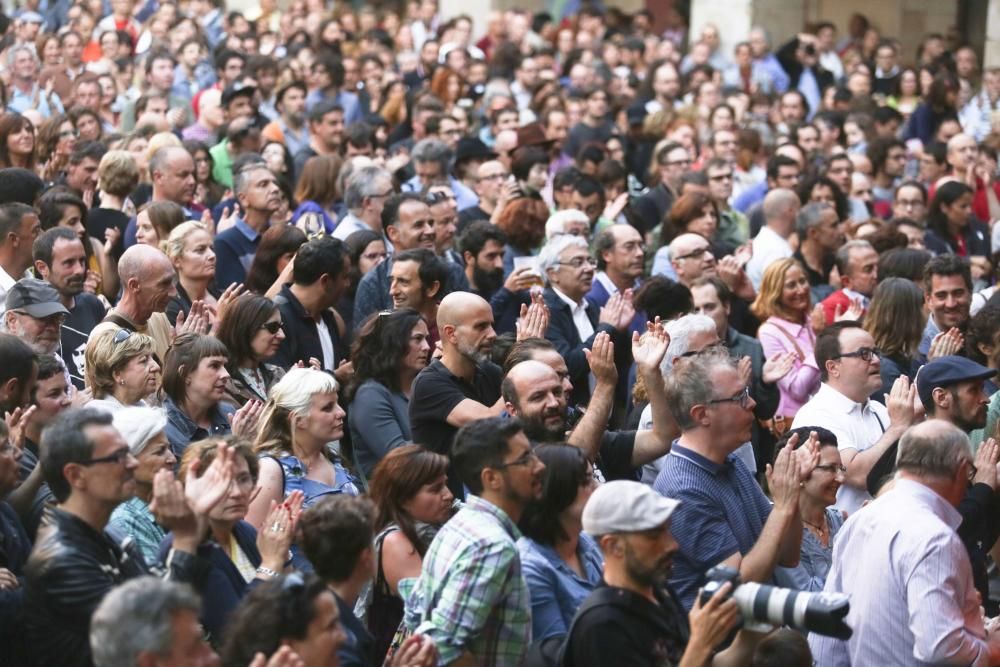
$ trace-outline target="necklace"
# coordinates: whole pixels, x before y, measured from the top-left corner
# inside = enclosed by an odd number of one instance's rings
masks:
[[[817,525],[802,518],[802,522],[814,532],[819,538],[821,542],[825,542],[828,531],[828,526],[825,515],[822,524]]]

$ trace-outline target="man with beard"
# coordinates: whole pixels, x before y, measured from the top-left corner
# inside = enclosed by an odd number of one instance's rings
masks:
[[[507,237],[500,228],[484,220],[478,220],[468,225],[459,237],[456,245],[463,258],[464,270],[470,286],[470,291],[491,303],[495,321],[494,327],[499,333],[514,332],[521,306],[530,304],[530,288],[538,279],[537,272],[531,267],[522,267],[514,271],[504,280],[503,259]]]
[[[582,449],[605,479],[635,479],[638,468],[664,455],[677,433],[664,392],[664,382],[659,367],[670,341],[661,325],[656,325],[642,338],[633,336],[632,353],[647,389],[653,414],[652,428],[638,431],[608,431],[608,422],[611,414],[617,375],[614,359],[614,346],[608,334],[598,334],[588,359],[596,379],[594,392],[586,412],[569,435],[567,399],[572,389],[565,363],[553,349],[522,343],[512,353],[526,360],[511,366],[503,382],[502,391],[507,413],[521,420],[530,439],[537,443],[565,441]]]
[[[438,453],[449,455],[454,437],[459,428],[473,421],[498,416],[505,410],[501,394],[502,370],[489,360],[495,338],[492,309],[483,298],[467,292],[453,292],[445,297],[438,308],[437,318],[442,354],[419,373],[413,382],[410,401],[410,420],[413,439]],[[449,485],[456,497],[464,497],[463,482],[452,467],[449,471]]]
[[[53,287],[44,281],[33,278],[23,278],[8,290],[5,302],[4,329],[26,342],[36,354],[53,354],[59,348],[61,326],[69,311],[60,303],[59,294]]]
[[[845,480],[837,495],[837,507],[851,513],[858,511],[870,496],[867,490],[867,477],[886,450],[894,444],[915,420],[916,388],[904,374],[895,381],[884,405],[868,398],[882,387],[879,352],[870,334],[857,321],[841,321],[828,326],[817,337],[815,345],[815,359],[820,372],[821,386],[814,396],[797,411],[791,428],[819,425],[829,429],[836,435],[843,463],[846,468]]]
[[[582,603],[566,641],[566,663],[577,666],[619,664],[635,665],[690,664],[707,665],[748,664],[759,637],[741,631],[728,650],[715,654],[715,649],[735,627],[738,612],[728,582],[707,601],[698,601],[687,616],[670,584],[664,583],[670,575],[678,544],[671,532],[671,518],[681,503],[659,495],[644,484],[625,480],[606,483],[593,492],[582,512],[582,529],[597,540],[604,555],[603,583]]]
[[[511,667],[522,664],[531,640],[531,598],[523,573],[516,539],[521,535],[517,525],[527,504],[541,499],[544,465],[534,452],[518,421],[495,417],[473,421],[458,430],[452,450],[452,464],[460,481],[470,492],[464,507],[439,530],[423,558],[419,579],[404,583],[400,594],[406,601],[405,621],[410,630],[433,639],[439,654],[437,665],[488,665]],[[488,304],[480,304],[487,313]]]
[[[77,360],[81,360],[91,331],[105,317],[105,309],[98,297],[83,291],[87,268],[84,246],[75,232],[67,228],[57,227],[44,232],[33,244],[33,258],[36,272],[58,292],[60,302],[69,313],[62,325],[61,338],[62,357],[73,384],[80,390],[84,389],[84,369],[77,366]]]
[[[309,145],[310,140],[309,129],[306,124],[305,103],[307,92],[307,88],[304,82],[297,80],[291,80],[278,88],[275,97],[275,107],[279,114],[278,118],[270,122],[262,131],[262,135],[265,139],[285,144],[290,154],[294,156],[302,149]]]

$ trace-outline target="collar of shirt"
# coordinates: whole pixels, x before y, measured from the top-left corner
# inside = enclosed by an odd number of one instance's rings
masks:
[[[6,270],[0,267],[0,287],[5,291],[9,291],[12,286],[18,281],[9,275]]]
[[[714,476],[719,475],[726,467],[730,465],[729,457],[727,457],[726,463],[720,465],[698,453],[679,444],[679,439],[674,441],[669,454],[671,456],[678,456],[689,461],[702,468]]]
[[[556,287],[552,286],[553,292],[564,302],[570,307],[571,311],[575,314],[580,311],[586,311],[586,300],[582,298],[580,303],[575,302]]]
[[[249,240],[253,242],[257,240],[261,234],[249,226],[241,216],[236,222],[234,226]]]
[[[859,403],[846,396],[826,383],[821,383],[820,388],[812,400],[819,401],[824,405],[829,406],[830,410],[850,415],[856,412],[863,417],[866,410],[870,410],[870,401]]]
[[[901,479],[897,478],[892,493],[904,493],[910,496],[916,501],[924,505],[955,531],[962,524],[962,517],[958,510],[942,497],[927,486],[918,482],[908,479]]]
[[[602,285],[610,296],[619,293],[618,289],[604,271],[598,271],[595,275],[595,279]]]
[[[863,308],[867,309],[870,303],[870,298],[860,293],[845,287],[841,289],[849,299],[856,300],[860,300]]]
[[[515,541],[521,538],[521,533],[515,522],[500,508],[486,500],[473,494],[469,494],[464,505],[468,509],[488,514],[494,517],[511,536]]]

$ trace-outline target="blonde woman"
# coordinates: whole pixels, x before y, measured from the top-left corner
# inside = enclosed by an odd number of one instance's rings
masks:
[[[810,285],[804,269],[796,259],[786,258],[771,263],[764,272],[757,298],[751,306],[751,311],[763,323],[757,333],[767,360],[792,351],[795,356],[793,369],[778,381],[780,401],[774,418],[782,417],[789,426],[793,416],[820,386],[820,373],[814,356],[815,335],[810,318],[811,306]]]
[[[331,374],[311,369],[293,368],[270,390],[270,397],[264,408],[254,449],[260,458],[259,492],[250,507],[246,520],[259,529],[273,502],[280,503],[296,490],[304,493],[303,507],[307,508],[326,495],[341,493],[358,495],[358,488],[352,476],[329,445],[343,437],[346,412],[338,405],[338,383]]]
[[[220,294],[215,287],[216,258],[211,235],[202,223],[194,221],[186,221],[174,228],[167,239],[161,243],[161,248],[171,261],[176,273],[175,283],[177,294],[166,307],[166,314],[172,325],[175,324],[179,313],[190,314],[193,302],[202,301],[213,311],[218,304]]]
[[[101,331],[91,337],[86,346],[84,356],[84,372],[87,389],[93,398],[87,405],[113,414],[128,406],[145,406],[149,397],[154,396],[160,385],[160,366],[154,356],[154,341],[150,336],[127,329],[114,328]]]

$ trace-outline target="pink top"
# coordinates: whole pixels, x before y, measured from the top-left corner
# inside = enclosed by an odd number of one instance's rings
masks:
[[[777,382],[781,396],[779,405],[775,414],[791,419],[818,389],[820,385],[820,373],[816,363],[814,351],[815,337],[810,324],[796,323],[772,316],[758,329],[758,338],[762,346],[765,358],[769,359],[782,353],[790,351],[795,353],[797,358],[791,371]]]

